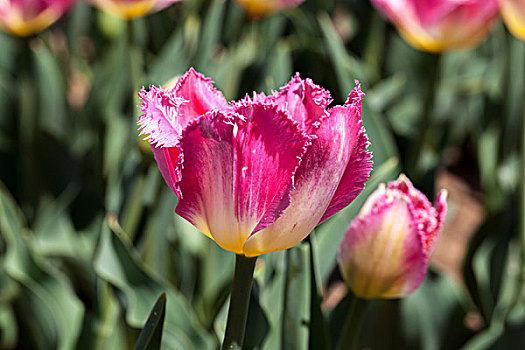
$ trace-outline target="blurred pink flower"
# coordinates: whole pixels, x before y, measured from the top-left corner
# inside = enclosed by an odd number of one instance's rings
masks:
[[[500,0],[499,2],[502,16],[506,25],[512,34],[522,40],[525,40],[525,0]]]
[[[421,192],[414,188],[410,180],[402,174],[398,180],[379,187],[367,200],[356,219],[350,225],[341,244],[338,261],[343,276],[354,294],[364,299],[383,298],[396,298],[405,296],[415,291],[423,281],[427,271],[429,257],[433,250],[447,213],[446,191],[442,191],[438,194],[435,209]]]
[[[104,11],[115,16],[126,19],[131,19],[143,16],[149,13],[160,10],[172,4],[182,0],[91,0],[92,3]]]
[[[384,15],[391,20],[405,40],[418,49],[433,52],[439,52],[453,49],[468,48],[476,45],[486,38],[493,27],[499,14],[498,0],[371,0],[372,4]]]
[[[180,200],[175,211],[226,250],[250,256],[287,249],[299,243],[318,225],[349,204],[362,190],[371,170],[371,153],[366,150],[368,143],[361,119],[361,100],[363,95],[358,85],[351,93],[345,105],[327,109],[331,99],[329,93],[308,79],[304,80],[297,75],[279,91],[271,95],[255,94],[240,101],[228,103],[220,92],[214,89],[211,80],[191,69],[179,79],[175,88],[169,91],[155,87],[140,92],[142,114],[138,120],[143,134],[147,134],[160,170],[166,182]]]
[[[58,20],[76,0],[0,0],[0,27],[7,32],[19,36],[26,36],[40,32]]]
[[[250,16],[255,17],[265,16],[288,9],[289,8],[297,6],[305,0],[234,0],[238,3],[243,7],[244,7]]]

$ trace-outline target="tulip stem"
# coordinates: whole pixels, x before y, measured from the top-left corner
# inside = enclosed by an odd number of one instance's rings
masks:
[[[521,212],[519,216],[520,220],[520,229],[521,251],[522,263],[521,274],[521,278],[522,282],[525,281],[525,104],[523,108],[524,117],[522,120],[521,158],[521,191],[520,206]]]
[[[421,157],[423,153],[429,130],[432,124],[432,113],[434,108],[437,89],[439,83],[441,62],[442,53],[433,53],[430,57],[426,91],[424,97],[422,114],[422,118],[420,123],[418,136],[415,141],[410,155],[409,155],[407,171],[409,176],[413,179],[418,179],[419,177],[418,168]]]
[[[251,291],[253,279],[253,274],[257,258],[250,258],[240,255],[236,255],[236,259],[234,276],[230,300],[227,323],[224,341],[222,347],[223,350],[228,349],[241,349],[243,344],[249,305]]]
[[[368,306],[368,301],[364,299],[358,297],[354,297],[351,302],[344,326],[340,335],[338,345],[338,350],[352,350],[357,348],[362,321],[363,316],[366,310],[367,304]]]

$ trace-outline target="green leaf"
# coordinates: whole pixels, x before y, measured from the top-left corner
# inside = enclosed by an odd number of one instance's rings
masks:
[[[177,291],[152,272],[147,270],[137,253],[133,249],[126,235],[118,225],[115,217],[108,217],[109,226],[105,225],[95,259],[94,266],[96,273],[103,279],[122,291],[126,298],[127,305],[126,312],[126,321],[130,326],[138,328],[143,325],[150,311],[146,306],[153,304],[159,294],[166,292],[169,300],[166,310],[166,323],[164,328],[163,343],[166,348],[209,349],[213,347],[213,341],[197,322],[196,318],[184,297]]]
[[[309,343],[309,331],[311,307],[311,282],[312,276],[310,266],[310,244],[303,243],[292,248],[286,251],[287,266],[285,288],[285,295],[283,312],[282,349],[308,349]]]
[[[136,350],[159,350],[161,347],[161,341],[165,318],[166,302],[166,293],[163,293],[156,302],[140,335],[134,348]]]
[[[65,80],[56,57],[44,42],[38,40],[36,45],[31,45],[33,52],[36,71],[36,80],[39,96],[39,106],[40,122],[43,128],[57,137],[68,136],[68,126],[70,121],[67,117],[66,91]]]
[[[43,258],[30,249],[27,230],[20,211],[4,186],[0,182],[0,231],[6,242],[7,250],[4,262],[4,268],[8,275],[22,286],[20,295],[15,302],[15,312],[26,315],[21,319],[21,332],[26,335],[24,339],[37,349],[46,349],[55,348],[61,350],[73,349],[81,328],[84,306],[77,297],[65,275],[51,265],[41,263]]]

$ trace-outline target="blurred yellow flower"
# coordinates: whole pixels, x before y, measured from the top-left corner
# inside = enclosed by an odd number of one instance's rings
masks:
[[[104,11],[115,16],[126,19],[131,19],[143,16],[151,12],[160,10],[180,0],[92,0],[92,3],[99,8]]]
[[[525,41],[525,0],[500,0],[500,11],[506,25],[511,33],[518,38]]]
[[[257,17],[266,16],[274,13],[279,12],[292,7],[297,6],[305,0],[237,0],[235,1],[245,8],[248,14],[253,17]]]

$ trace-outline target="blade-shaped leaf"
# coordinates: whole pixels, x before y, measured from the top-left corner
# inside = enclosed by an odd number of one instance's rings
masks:
[[[143,329],[140,334],[134,349],[137,350],[159,350],[161,347],[161,341],[165,318],[166,302],[166,293],[162,293],[153,308]]]

